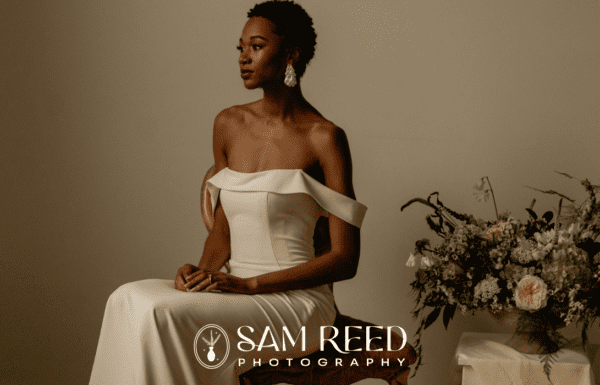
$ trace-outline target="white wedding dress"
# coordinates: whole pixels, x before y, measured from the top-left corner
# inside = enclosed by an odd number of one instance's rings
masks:
[[[263,364],[274,358],[285,359],[305,356],[319,349],[319,326],[333,324],[335,319],[333,294],[327,285],[308,289],[256,295],[214,292],[187,293],[174,289],[174,280],[149,279],[121,285],[108,299],[91,377],[90,384],[116,385],[120,384],[157,385],[182,384],[239,384],[238,375],[250,369],[259,358]],[[328,212],[360,228],[367,208],[355,200],[331,190],[300,169],[279,169],[245,174],[226,167],[207,181],[213,213],[219,197],[229,224],[231,244],[230,275],[246,278],[293,267],[314,258],[313,236],[317,219]],[[257,345],[246,353],[238,348],[238,329],[242,326],[244,335]],[[306,345],[303,351],[300,342],[293,346],[283,330],[284,325],[293,339],[300,335],[301,328],[305,326]],[[257,350],[266,327],[273,333],[266,338],[262,351]],[[206,325],[217,325],[220,329],[208,326],[199,338],[195,337]],[[242,348],[250,350],[251,344],[246,343]],[[286,351],[281,348],[286,341]],[[239,366],[239,359],[246,361]]]

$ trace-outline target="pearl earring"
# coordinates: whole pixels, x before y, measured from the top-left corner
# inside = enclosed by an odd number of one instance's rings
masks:
[[[285,72],[284,84],[289,87],[293,87],[297,84],[296,75],[295,71],[291,64],[288,63]]]

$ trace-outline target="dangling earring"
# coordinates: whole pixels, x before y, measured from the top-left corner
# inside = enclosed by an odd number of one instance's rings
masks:
[[[289,87],[293,87],[297,84],[296,75],[295,71],[292,65],[288,63],[285,72],[284,84]]]

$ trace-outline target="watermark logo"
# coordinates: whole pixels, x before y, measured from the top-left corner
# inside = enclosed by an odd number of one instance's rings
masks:
[[[364,327],[359,325],[349,325],[339,329],[333,325],[319,326],[319,345],[320,351],[325,351],[327,342],[337,353],[332,354],[329,361],[325,358],[318,359],[318,366],[360,366],[359,359],[351,353],[360,351],[371,352],[397,352],[403,349],[407,343],[407,335],[403,328],[396,326],[382,326],[368,325]],[[260,352],[265,349],[273,349],[273,353],[278,355],[289,350],[306,352],[306,327],[302,326],[297,332],[291,332],[284,324],[280,334],[266,326],[262,332],[247,325],[241,325],[237,330],[237,336],[232,337],[238,341],[236,347],[239,352],[248,353],[255,351]],[[208,369],[215,369],[221,367],[228,357],[230,349],[230,340],[224,329],[214,324],[208,324],[199,330],[194,341],[194,351],[198,362]],[[407,358],[386,358],[385,354],[379,359],[377,354],[370,358],[368,352],[365,362],[366,366],[376,365],[385,366],[390,366],[390,359],[402,366]],[[246,365],[246,356],[252,359],[252,366],[262,366],[261,358],[252,358],[253,354],[237,355],[238,366]],[[275,367],[280,365],[280,358],[270,358],[268,364]],[[300,360],[300,366],[311,366],[310,358],[305,357]],[[291,366],[294,358],[282,358]]]
[[[194,351],[197,361],[203,366],[208,369],[216,369],[223,365],[229,355],[230,347],[229,337],[223,328],[214,324],[207,324],[197,332],[194,342]]]

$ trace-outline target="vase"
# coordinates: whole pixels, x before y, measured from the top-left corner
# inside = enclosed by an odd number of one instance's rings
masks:
[[[548,338],[548,333],[549,329],[556,330],[565,326],[565,323],[557,324],[550,324],[547,322],[530,322],[527,327],[518,328],[518,321],[521,316],[532,316],[529,312],[520,310],[516,307],[509,310],[503,310],[497,313],[489,312],[499,325],[514,330],[512,335],[505,345],[525,354],[552,353],[556,352],[560,348],[550,349],[544,343]]]

